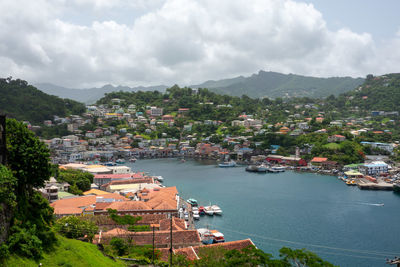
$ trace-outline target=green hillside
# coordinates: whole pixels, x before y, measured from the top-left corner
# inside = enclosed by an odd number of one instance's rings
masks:
[[[326,97],[330,95],[338,95],[352,90],[363,83],[364,79],[360,78],[342,77],[319,78],[290,74],[286,75],[281,73],[260,71],[259,73],[246,78],[242,77],[217,81],[210,81],[193,87],[198,88],[208,88],[215,92],[229,95],[240,96],[244,94],[254,98],[265,97],[273,98],[280,97],[306,97],[319,98]]]
[[[96,245],[72,239],[68,239],[58,235],[58,244],[51,252],[43,253],[43,258],[37,261],[13,255],[2,264],[2,266],[8,266],[13,267],[18,266],[31,267],[37,267],[41,262],[43,267],[50,266],[61,266],[86,267],[90,266],[97,267],[126,266],[124,263],[115,261],[105,256],[97,249]]]
[[[400,112],[400,72],[395,74],[388,74],[380,76],[376,76],[368,75],[364,83],[355,90],[344,95],[345,99],[342,101],[346,101],[346,106],[358,106],[360,109],[368,111],[396,111]]]
[[[45,120],[53,119],[54,114],[61,117],[72,114],[82,114],[85,110],[85,106],[78,102],[68,99],[64,99],[44,93],[33,86],[28,84],[26,81],[18,79],[14,80],[8,78],[6,79],[0,79],[0,112],[5,113],[10,117],[20,120],[27,120],[34,123],[41,123]]]

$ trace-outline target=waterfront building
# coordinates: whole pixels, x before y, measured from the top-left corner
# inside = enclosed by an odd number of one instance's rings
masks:
[[[379,175],[383,173],[388,173],[389,165],[382,161],[376,161],[367,164],[361,165],[359,168],[360,172],[361,172],[366,175],[370,175],[374,176]]]

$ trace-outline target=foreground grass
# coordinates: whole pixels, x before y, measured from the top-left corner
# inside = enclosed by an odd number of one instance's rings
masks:
[[[51,252],[43,254],[43,258],[38,261],[35,261],[31,259],[22,258],[18,256],[13,255],[4,262],[2,266],[10,266],[37,267],[41,263],[43,267],[49,266],[82,267],[90,266],[97,267],[105,266],[106,267],[110,266],[112,267],[127,266],[122,262],[113,260],[105,256],[99,251],[95,245],[80,241],[66,238],[58,235],[58,244]]]

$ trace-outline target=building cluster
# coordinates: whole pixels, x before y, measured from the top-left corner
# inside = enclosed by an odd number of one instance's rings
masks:
[[[190,260],[199,259],[198,250],[205,246],[202,242],[201,236],[194,226],[193,220],[183,215],[192,209],[191,205],[181,198],[176,187],[165,187],[160,184],[155,177],[149,176],[142,172],[133,173],[127,166],[108,166],[77,164],[72,163],[59,166],[63,169],[77,169],[94,174],[94,183],[89,191],[84,192],[82,196],[70,195],[57,199],[51,199],[57,191],[63,192],[67,190],[69,185],[65,183],[58,183],[53,177],[40,192],[48,196],[56,217],[71,216],[82,216],[91,217],[99,227],[99,231],[92,240],[96,244],[109,244],[112,239],[116,237],[121,238],[129,242],[133,241],[137,245],[153,245],[162,252],[162,259],[168,259],[171,246],[174,255],[184,255]],[[135,225],[146,226],[152,231],[130,231],[129,225],[121,225],[111,219],[110,210],[114,211],[116,215],[122,216],[127,215],[142,217]],[[241,249],[253,244],[251,240],[248,239],[217,244],[209,247],[212,248],[221,246],[227,249]]]

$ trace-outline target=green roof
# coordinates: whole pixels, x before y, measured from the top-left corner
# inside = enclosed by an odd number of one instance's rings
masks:
[[[351,164],[343,166],[346,168],[357,168],[359,166],[363,165],[363,163],[359,163],[357,164]]]
[[[58,198],[61,199],[72,196],[76,196],[72,194],[67,192],[59,191],[58,194]]]

